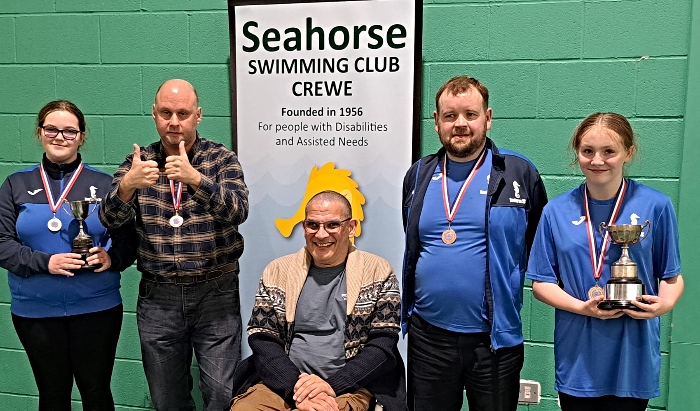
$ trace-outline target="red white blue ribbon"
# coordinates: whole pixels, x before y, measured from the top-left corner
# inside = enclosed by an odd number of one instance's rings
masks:
[[[78,177],[81,173],[83,169],[83,164],[81,161],[71,177],[68,183],[63,190],[58,199],[54,202],[52,193],[49,182],[47,173],[46,173],[42,163],[40,163],[40,172],[44,188],[51,211],[55,214],[58,210],[71,190]]]
[[[479,169],[485,160],[486,149],[484,149],[477,160],[475,165],[464,182],[451,209],[449,206],[449,199],[447,187],[447,172],[446,168],[447,160],[447,153],[445,156],[442,166],[442,188],[444,208],[448,222],[451,226],[451,223],[454,219],[458,210],[464,195],[466,192],[468,187]]]
[[[587,229],[589,249],[594,278],[597,283],[602,274],[604,260],[609,244],[609,240],[610,236],[608,232],[603,233],[603,240],[600,252],[598,256],[596,256],[594,230],[589,211],[587,189],[585,186],[584,191],[584,201],[585,215],[587,223]],[[621,188],[617,196],[614,207],[607,226],[614,225],[614,224],[620,211],[622,202],[626,192],[627,184],[625,179],[623,178]]]

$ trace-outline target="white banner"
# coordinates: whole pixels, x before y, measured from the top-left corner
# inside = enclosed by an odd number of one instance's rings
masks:
[[[241,293],[244,328],[250,314],[257,283],[264,267],[273,259],[296,251],[305,244],[301,224],[307,200],[318,191],[335,190],[347,195],[353,207],[353,217],[361,221],[355,242],[359,248],[388,259],[399,276],[404,246],[401,219],[401,188],[403,176],[411,163],[414,121],[414,72],[416,35],[415,4],[413,0],[330,2],[235,6],[235,71],[237,151],[250,192],[250,214],[247,222],[239,228],[245,239],[245,251],[241,260]]]

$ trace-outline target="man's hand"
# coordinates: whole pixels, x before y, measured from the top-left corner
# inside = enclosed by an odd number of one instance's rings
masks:
[[[185,142],[180,140],[179,147],[179,154],[166,157],[165,172],[166,176],[171,180],[181,182],[190,186],[193,190],[197,190],[201,182],[201,174],[193,168],[189,161],[185,148]]]
[[[131,201],[136,190],[152,186],[157,182],[159,175],[159,171],[157,162],[152,160],[146,161],[142,161],[140,157],[140,148],[137,144],[133,144],[134,150],[131,168],[123,177],[119,185],[117,193],[121,200],[125,202]]]
[[[334,397],[332,397],[322,392],[313,398],[306,398],[305,400],[296,402],[296,408],[300,411],[340,411]]]
[[[111,265],[111,259],[109,255],[103,247],[97,246],[99,247],[93,247],[88,251],[92,254],[87,257],[86,261],[88,265],[97,265],[101,264],[100,268],[94,270],[94,272],[101,272],[107,270]]]
[[[294,387],[294,393],[293,398],[297,403],[302,402],[307,398],[313,399],[322,392],[329,396],[335,398],[336,394],[335,393],[328,383],[318,376],[313,374],[302,373]]]

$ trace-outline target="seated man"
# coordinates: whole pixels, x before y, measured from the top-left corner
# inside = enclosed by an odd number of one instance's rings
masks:
[[[405,405],[404,367],[397,346],[400,318],[400,298],[397,280],[389,263],[378,256],[357,250],[351,243],[357,223],[351,216],[351,205],[345,197],[333,191],[325,191],[313,196],[306,206],[306,216],[303,222],[306,247],[296,253],[276,259],[267,266],[262,275],[248,327],[248,341],[253,354],[237,368],[235,379],[240,386],[233,387],[240,395],[234,398],[231,411],[266,410],[367,410],[372,397],[388,411],[404,411]],[[241,375],[246,375],[244,384]]]

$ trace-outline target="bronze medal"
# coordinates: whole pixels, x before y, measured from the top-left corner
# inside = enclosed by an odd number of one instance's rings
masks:
[[[588,294],[589,300],[593,300],[595,298],[600,296],[604,296],[604,290],[600,286],[596,284],[596,285],[592,287],[588,290]]]
[[[448,245],[453,244],[456,240],[456,233],[453,229],[449,228],[442,232],[442,242]]]

